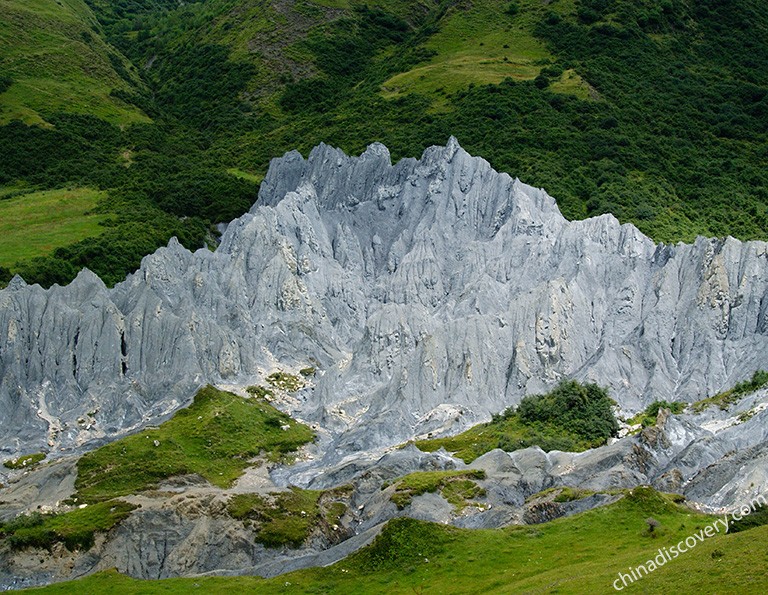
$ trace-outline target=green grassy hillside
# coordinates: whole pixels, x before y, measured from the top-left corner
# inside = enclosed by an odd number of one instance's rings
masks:
[[[185,593],[194,588],[210,593],[244,592],[275,593],[520,593],[610,593],[620,574],[657,556],[660,548],[668,548],[709,526],[714,519],[676,505],[668,496],[660,495],[647,488],[637,488],[613,505],[541,525],[517,526],[495,530],[465,530],[408,519],[392,520],[372,545],[330,567],[297,571],[268,580],[252,577],[175,579],[160,581],[138,581],[110,572],[29,592],[69,593],[75,590],[92,593]],[[768,538],[768,527],[763,526],[734,534],[717,533],[626,588],[626,592],[661,593],[762,593],[768,586],[768,578],[764,571],[766,559],[764,548],[754,546]],[[650,534],[646,520],[651,516],[661,524]]]
[[[383,96],[392,98],[414,93],[444,98],[471,85],[498,84],[508,78],[516,80],[533,80],[553,58],[542,41],[533,35],[532,26],[537,14],[542,10],[539,3],[530,3],[518,19],[509,11],[509,3],[491,0],[474,1],[470,10],[458,3],[452,5],[440,22],[439,29],[424,42],[423,47],[432,55],[427,61],[389,79],[382,84]],[[447,101],[441,101],[442,106],[447,106]]]
[[[93,14],[82,0],[0,0],[0,73],[5,81],[0,90],[0,125],[15,120],[42,125],[47,125],[47,115],[61,111],[71,113],[92,115],[116,124],[127,124],[150,121],[148,117],[136,107],[125,102],[113,95],[113,91],[126,92],[141,83],[134,67],[104,42],[99,33],[100,28]]]
[[[313,439],[315,435],[310,428],[290,418],[261,399],[243,397],[208,386],[200,389],[189,407],[178,410],[172,418],[156,428],[149,428],[106,445],[84,455],[77,462],[76,494],[64,504],[79,506],[66,512],[23,514],[6,523],[0,523],[0,540],[16,550],[34,547],[50,549],[54,543],[62,543],[71,550],[92,547],[96,532],[106,532],[126,518],[135,507],[116,498],[153,489],[160,481],[176,476],[196,473],[217,487],[228,488],[257,457],[279,460]],[[296,548],[323,519],[333,525],[346,508],[336,502],[339,495],[333,491],[323,493],[298,490],[277,495],[276,503],[268,502],[256,495],[246,494],[234,498],[232,509],[234,518],[251,518],[253,512],[269,516],[271,522],[265,523],[260,537],[275,545],[293,544]],[[46,457],[41,453],[5,463],[10,468],[32,467]],[[315,512],[304,519],[298,512],[304,509]],[[262,506],[256,511],[250,510],[257,502]]]
[[[85,188],[42,191],[23,194],[9,198],[0,199],[0,266],[13,266],[17,261],[30,259],[49,254],[55,249],[69,244],[74,240],[79,240],[101,233],[99,223],[104,217],[92,212],[100,198],[105,197],[103,192]]]
[[[21,96],[14,111],[23,121],[0,126],[0,184],[45,190],[74,184],[110,192],[105,209],[114,214],[125,258],[114,253],[107,235],[66,247],[44,260],[16,262],[9,268],[43,284],[68,281],[84,263],[113,283],[138,265],[140,258],[176,233],[187,247],[201,246],[212,223],[230,219],[249,208],[270,158],[296,147],[305,153],[320,140],[356,153],[375,140],[389,145],[394,158],[419,155],[425,147],[456,135],[467,150],[555,196],[565,216],[577,219],[610,211],[661,242],[690,241],[698,234],[765,239],[768,228],[768,7],[761,1],[613,0],[517,0],[437,1],[287,0],[275,4],[246,0],[209,0],[180,4],[167,0],[88,1],[98,26],[75,0],[60,6],[40,0],[23,6],[34,18],[12,22],[29,37],[55,27],[46,20],[53,9],[79,15],[75,37],[85,29],[127,86],[114,88],[107,99],[127,114],[121,121],[104,106],[87,111],[96,118],[73,118],[83,110],[68,101],[40,106],[34,93]],[[9,50],[49,85],[75,84],[79,77],[46,65],[26,43]],[[0,85],[10,98],[22,75],[11,72]],[[154,124],[128,124],[143,114],[151,116]],[[56,54],[77,72],[79,61]],[[133,67],[115,58],[122,53]]]
[[[163,479],[184,474],[199,474],[211,483],[220,487],[228,487],[250,465],[253,458],[262,455],[276,459],[312,440],[314,435],[311,429],[280,412],[266,402],[255,398],[245,399],[209,386],[198,391],[192,405],[176,412],[173,418],[154,429],[147,429],[104,446],[86,454],[78,460],[77,496],[81,501],[97,502],[150,489]]]

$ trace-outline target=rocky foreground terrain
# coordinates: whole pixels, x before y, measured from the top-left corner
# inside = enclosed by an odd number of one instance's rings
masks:
[[[758,391],[730,408],[671,416],[662,412],[656,426],[585,453],[495,450],[467,465],[443,451],[427,454],[404,442],[419,437],[457,432],[569,377],[606,386],[626,416],[657,400],[694,402],[768,367],[768,244],[699,238],[693,245],[660,246],[609,215],[583,221],[566,221],[549,195],[493,170],[486,161],[469,156],[452,138],[446,146],[429,148],[420,160],[406,159],[392,166],[386,148],[375,144],[357,158],[321,144],[306,160],[294,151],[273,162],[252,211],[229,224],[217,249],[190,253],[175,242],[144,259],[140,270],[110,290],[87,269],[69,286],[44,290],[16,278],[0,295],[0,440],[3,458],[41,451],[52,461],[33,471],[1,471],[0,520],[41,507],[55,509],[74,492],[76,455],[134,430],[167,419],[206,383],[241,392],[278,370],[312,369],[312,380],[298,390],[276,391],[275,405],[317,430],[318,438],[293,465],[265,465],[249,470],[231,489],[215,488],[199,477],[189,476],[126,499],[141,507],[87,551],[5,552],[0,563],[0,587],[62,580],[112,566],[135,577],[154,578],[215,572],[273,574],[303,566],[329,563],[368,542],[385,521],[400,514],[473,528],[540,522],[616,499],[616,489],[649,484],[712,508],[728,507],[755,496],[766,481],[766,391]],[[344,514],[330,527],[320,529],[300,548],[269,549],[254,543],[248,527],[224,512],[232,494],[287,490],[289,485],[324,490],[347,485]],[[478,470],[471,477],[480,490],[452,503],[438,490],[397,504],[395,479],[417,470]],[[566,501],[542,490],[565,486],[578,492]]]
[[[319,464],[325,445],[323,440],[306,448],[303,461],[291,466],[265,465],[250,469],[229,489],[216,488],[197,475],[172,479],[152,491],[121,499],[139,507],[110,533],[97,535],[95,545],[87,551],[70,551],[61,543],[49,550],[37,548],[14,551],[7,547],[0,548],[0,588],[15,588],[76,578],[96,571],[114,568],[133,577],[151,579],[209,574],[229,575],[254,574],[268,577],[306,567],[334,563],[372,541],[387,521],[400,515],[468,528],[491,528],[514,524],[536,524],[617,501],[622,489],[650,484],[658,490],[683,494],[694,508],[715,513],[755,499],[766,484],[768,464],[768,389],[752,394],[725,412],[716,407],[697,414],[672,415],[662,410],[656,425],[584,453],[544,452],[536,446],[510,453],[495,449],[467,465],[443,451],[424,453],[413,445],[350,455],[331,467]],[[227,504],[234,495],[255,493],[264,495],[287,492],[290,484],[318,490],[336,490],[346,508],[333,527],[320,523],[300,547],[269,548],[256,542],[254,528],[228,514]],[[72,456],[21,474],[0,493],[0,519],[26,512],[68,509],[61,504],[73,495],[76,473],[75,460]],[[457,500],[443,488],[414,497],[403,506],[398,499],[399,479],[417,471],[465,471],[479,489]]]

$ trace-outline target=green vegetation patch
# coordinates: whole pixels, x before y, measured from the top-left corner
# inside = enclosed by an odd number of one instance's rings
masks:
[[[294,392],[302,388],[305,384],[304,380],[298,376],[293,375],[282,371],[278,371],[271,374],[267,377],[267,382],[274,387],[289,392]]]
[[[241,494],[233,497],[228,506],[228,511],[233,518],[251,520],[257,532],[256,541],[268,547],[274,548],[288,546],[296,548],[302,545],[322,518],[318,502],[322,492],[313,490],[304,490],[294,487],[290,491],[275,493],[265,496],[254,494]]]
[[[264,400],[267,400],[273,397],[273,391],[263,386],[257,385],[252,385],[245,388],[246,392],[256,398]]]
[[[259,184],[263,181],[264,175],[260,173],[253,173],[249,172],[236,168],[229,168],[226,172],[238,178],[243,179]]]
[[[617,434],[619,426],[613,412],[614,403],[609,397],[606,390],[594,384],[583,385],[573,380],[563,382],[550,393],[524,397],[517,409],[509,408],[502,414],[494,415],[491,422],[475,426],[453,437],[416,441],[416,447],[430,453],[442,447],[468,463],[495,448],[511,451],[536,445],[545,450],[582,451],[604,444],[608,438]]]
[[[99,503],[65,513],[57,514],[42,514],[37,512],[27,515],[20,515],[10,522],[0,525],[0,538],[6,541],[14,549],[33,547],[49,549],[56,543],[62,543],[71,551],[78,549],[88,550],[93,544],[95,533],[108,531],[128,516],[137,506],[120,501],[109,501]]]
[[[647,408],[627,422],[632,425],[640,424],[643,428],[655,425],[657,421],[659,411],[662,409],[667,409],[673,414],[681,414],[686,408],[688,404],[681,402],[670,402],[658,400],[645,407]]]
[[[598,97],[596,90],[589,85],[574,69],[567,69],[562,72],[559,79],[549,83],[549,90],[554,93],[569,94],[574,96],[581,100],[585,101],[596,100]]]
[[[447,527],[403,517],[390,520],[373,543],[348,559],[348,563],[339,565],[349,572],[349,568],[366,573],[380,571],[408,574],[414,572],[413,564],[421,565],[430,557],[444,552],[455,540],[460,531],[452,527]]]
[[[6,199],[0,199],[0,266],[11,267],[18,261],[46,255],[51,253],[57,248],[65,246],[91,236],[97,236],[104,231],[100,224],[105,219],[104,215],[93,211],[98,202],[106,196],[105,192],[87,188],[75,188],[32,192]]]
[[[66,2],[51,0],[2,0],[3,18],[0,22],[0,67],[11,84],[0,86],[0,125],[15,119],[34,124],[45,124],[48,114],[65,109],[70,112],[93,115],[115,123],[149,122],[149,118],[138,108],[111,95],[113,90],[126,91],[139,83],[138,73],[94,31],[95,19],[83,0],[70,0]]]
[[[763,526],[768,525],[768,506],[761,504],[758,506],[754,507],[749,515],[743,516],[740,520],[730,519],[728,529],[729,533],[735,533]]]
[[[268,495],[250,494],[239,494],[232,497],[228,504],[228,513],[234,518],[249,522],[256,531],[256,541],[268,547],[274,548],[287,546],[295,548],[301,546],[317,528],[324,529],[332,528],[346,511],[346,504],[336,499],[346,493],[344,489],[327,491],[307,490],[292,487],[289,491],[272,493]]]
[[[99,501],[152,488],[160,481],[173,476],[196,473],[218,487],[227,487],[238,478],[253,458],[261,454],[274,459],[293,451],[312,440],[314,435],[310,428],[296,421],[264,402],[242,397],[207,386],[199,391],[189,407],[176,412],[173,418],[155,429],[149,429],[109,444],[85,455],[78,462],[78,476],[76,482],[79,497],[87,502]]]
[[[505,5],[494,0],[475,0],[471,5],[458,3],[453,4],[440,21],[437,31],[427,39],[423,46],[425,55],[431,56],[427,62],[390,78],[381,85],[383,97],[396,98],[408,93],[417,93],[434,96],[439,100],[471,85],[496,84],[507,78],[518,80],[534,79],[539,73],[542,64],[549,62],[552,57],[542,42],[534,36],[530,11],[523,18],[510,14]]]
[[[597,493],[591,490],[567,487],[563,487],[559,492],[554,499],[555,502],[562,503],[576,501],[589,497]]]
[[[126,274],[136,269],[145,255],[165,245],[173,235],[187,248],[196,249],[211,241],[213,223],[230,220],[246,211],[255,198],[259,187],[254,182],[231,175],[205,157],[199,147],[204,140],[194,132],[152,125],[138,125],[122,128],[91,116],[52,114],[47,118],[54,127],[29,126],[17,121],[0,127],[0,194],[17,197],[22,189],[41,188],[75,188],[80,193],[91,188],[101,188],[96,208],[83,208],[78,215],[86,220],[77,222],[75,212],[70,219],[57,220],[68,215],[67,204],[36,204],[37,195],[27,193],[25,205],[34,210],[30,217],[22,216],[8,248],[23,249],[37,246],[31,239],[26,245],[19,237],[29,223],[45,216],[45,229],[39,229],[43,240],[50,237],[57,240],[43,245],[43,250],[17,256],[9,252],[7,258],[14,261],[11,271],[19,274],[29,283],[39,283],[46,287],[70,282],[82,267],[87,266],[109,285],[123,280]],[[98,223],[97,233],[89,226]]]
[[[725,412],[732,405],[745,396],[758,390],[768,385],[768,371],[758,370],[753,375],[751,379],[737,384],[732,388],[728,390],[699,401],[692,404],[691,408],[694,413],[699,413],[715,405]]]
[[[765,166],[768,124],[768,36],[754,33],[765,28],[768,13],[762,0],[731,2],[541,0],[446,2],[335,0],[232,4],[229,0],[108,2],[101,0],[59,2],[7,0],[0,30],[0,122],[11,122],[0,128],[0,185],[54,189],[69,186],[108,189],[114,219],[99,238],[88,238],[11,271],[46,286],[68,282],[86,265],[111,285],[138,267],[141,259],[176,235],[184,246],[194,250],[210,239],[210,224],[227,221],[247,211],[257,194],[256,183],[272,158],[294,148],[305,153],[321,141],[358,155],[373,140],[387,144],[394,159],[419,156],[426,147],[456,136],[467,151],[555,196],[564,215],[573,220],[609,212],[661,242],[693,241],[697,234],[762,239],[768,234],[768,170]]]
[[[472,479],[479,480],[485,479],[486,475],[483,470],[464,470],[462,471],[440,471],[416,472],[405,476],[397,481],[395,490],[390,499],[401,510],[410,504],[415,497],[426,493],[433,493],[439,491],[447,501],[453,505],[458,512],[469,504],[468,501],[485,495],[485,490],[479,487]]]
[[[18,458],[5,461],[3,464],[6,468],[14,470],[34,468],[39,463],[46,458],[46,453],[35,453],[18,457]]]
[[[544,498],[545,499],[552,496],[554,502],[562,503],[576,501],[592,496],[598,493],[609,493],[607,492],[597,492],[590,490],[565,486],[566,487],[555,487],[547,489],[532,495],[526,498],[526,503]]]

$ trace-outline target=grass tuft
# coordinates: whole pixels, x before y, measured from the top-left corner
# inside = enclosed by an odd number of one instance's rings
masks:
[[[7,460],[3,464],[6,468],[14,470],[25,469],[31,469],[47,457],[45,453],[35,453],[32,454],[21,456],[15,459]]]
[[[332,529],[346,511],[348,505],[335,499],[344,495],[345,490],[333,490],[326,492],[291,487],[289,491],[272,493],[268,495],[250,494],[237,494],[228,502],[228,512],[233,518],[250,522],[256,531],[256,541],[270,548],[289,547],[296,548],[305,543],[315,529],[326,527]]]
[[[432,493],[438,491],[459,511],[468,505],[468,500],[484,496],[486,492],[472,480],[485,479],[486,475],[483,470],[465,470],[461,471],[440,471],[416,472],[405,476],[396,482],[396,488],[390,499],[401,510],[410,505],[414,498],[425,493]]]
[[[282,371],[278,371],[271,374],[267,377],[267,382],[275,388],[289,392],[294,392],[302,388],[305,384],[304,380],[298,376],[293,375]]]
[[[94,537],[97,532],[106,532],[125,519],[137,506],[119,501],[108,501],[60,514],[47,514],[35,513],[19,516],[10,522],[0,525],[0,538],[6,540],[10,547],[17,550],[33,547],[49,549],[56,543],[63,543],[70,551],[90,549],[94,542]]]

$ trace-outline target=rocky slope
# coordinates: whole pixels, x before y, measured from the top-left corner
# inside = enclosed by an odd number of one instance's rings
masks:
[[[58,543],[49,551],[34,548],[15,551],[0,540],[0,590],[60,581],[111,568],[134,577],[149,579],[208,574],[253,574],[271,576],[304,567],[329,564],[370,543],[385,522],[400,515],[471,528],[540,523],[616,501],[623,489],[644,485],[679,493],[711,512],[752,502],[765,484],[768,390],[764,389],[745,398],[725,412],[715,407],[697,414],[672,415],[662,410],[655,426],[584,453],[544,452],[535,447],[508,453],[495,449],[467,465],[442,451],[425,454],[412,445],[377,452],[357,453],[334,465],[323,465],[311,460],[294,466],[251,467],[230,489],[217,488],[194,476],[174,479],[149,492],[124,498],[139,508],[109,533],[99,534],[92,549],[71,552]],[[258,544],[252,526],[228,515],[227,504],[235,494],[254,493],[265,494],[285,490],[289,483],[322,490],[344,486],[346,510],[332,530],[317,528],[301,547],[270,549]],[[31,470],[0,492],[0,521],[22,512],[55,509],[74,493],[74,465],[71,457]],[[402,476],[421,471],[456,471],[481,469],[485,477],[472,479],[483,490],[458,503],[442,490],[418,495],[401,508],[395,503]],[[565,498],[558,498],[563,487],[570,490]]]
[[[322,426],[334,442],[326,451],[327,463],[359,450],[396,444],[424,432],[454,430],[475,423],[566,376],[605,384],[624,410],[635,410],[656,399],[697,400],[768,366],[768,246],[764,243],[699,238],[693,245],[657,246],[631,225],[621,225],[609,215],[583,221],[565,221],[551,196],[492,169],[485,160],[468,155],[452,138],[445,147],[431,147],[420,160],[406,159],[392,166],[386,147],[374,144],[358,158],[321,144],[305,160],[295,151],[273,161],[253,210],[230,224],[217,250],[191,253],[175,242],[145,258],[139,271],[111,290],[85,269],[71,285],[44,290],[16,278],[0,295],[0,437],[6,455],[44,449],[65,450],[160,419],[188,400],[202,383],[252,384],[276,368],[318,367],[314,388],[290,404],[291,413]]]

